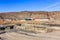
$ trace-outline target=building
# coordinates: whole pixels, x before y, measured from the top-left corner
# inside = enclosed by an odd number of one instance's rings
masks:
[[[49,21],[49,18],[34,18],[35,21]]]

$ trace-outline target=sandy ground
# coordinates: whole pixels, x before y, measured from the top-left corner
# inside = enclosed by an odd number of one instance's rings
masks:
[[[9,33],[7,33],[0,35],[2,37],[6,39],[4,40],[40,40],[40,38],[32,37],[33,36],[28,36],[20,34],[13,32]]]
[[[27,35],[21,34],[17,32],[10,32],[3,34],[0,35],[0,37],[4,38],[4,40],[60,40],[60,31],[57,31],[49,33],[44,33],[34,34],[33,36],[33,33],[29,33],[30,35],[31,36]]]

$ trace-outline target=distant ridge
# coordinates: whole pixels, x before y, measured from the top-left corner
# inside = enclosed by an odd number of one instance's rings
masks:
[[[59,19],[60,21],[60,11],[54,11],[50,12],[44,11],[23,11],[19,12],[10,12],[0,13],[0,17],[7,18],[50,18]]]

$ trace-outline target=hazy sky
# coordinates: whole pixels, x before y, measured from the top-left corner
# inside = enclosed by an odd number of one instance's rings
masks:
[[[60,0],[0,0],[0,12],[10,12],[23,11],[60,11]]]

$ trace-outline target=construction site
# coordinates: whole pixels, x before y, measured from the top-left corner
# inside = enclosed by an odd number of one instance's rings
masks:
[[[60,12],[58,11],[52,12],[38,11],[23,11],[21,12],[14,12],[4,13],[0,13],[0,40],[60,40],[60,17],[59,19],[60,15]]]

